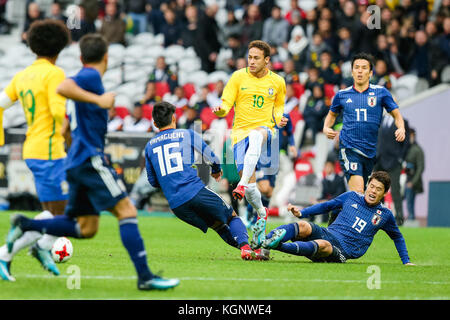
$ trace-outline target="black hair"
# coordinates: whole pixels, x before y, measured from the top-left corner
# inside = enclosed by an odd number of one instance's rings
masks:
[[[374,62],[374,57],[370,54],[362,52],[361,53],[357,53],[355,56],[354,54],[351,65],[352,69],[355,61],[361,59],[361,60],[365,60],[369,62],[370,70],[371,72],[373,69]]]
[[[81,54],[81,59],[84,64],[91,63],[96,63],[101,62],[108,49],[108,43],[106,39],[102,35],[95,33],[90,33],[85,35],[81,38],[79,43]]]
[[[162,128],[168,126],[172,121],[172,117],[175,112],[176,108],[175,106],[168,102],[163,101],[155,104],[152,111],[152,117],[156,126],[159,128]]]
[[[390,177],[388,173],[384,171],[377,171],[373,173],[372,174],[368,181],[369,183],[374,179],[380,182],[384,185],[384,192],[386,193],[389,189],[391,185],[391,181]]]
[[[53,58],[58,56],[61,51],[69,44],[71,40],[70,33],[66,25],[60,20],[47,19],[35,21],[31,24],[30,28],[27,32],[27,42],[32,52],[41,57],[49,57]]]

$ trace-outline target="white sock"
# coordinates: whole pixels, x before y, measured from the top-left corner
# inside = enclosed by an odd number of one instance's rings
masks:
[[[244,158],[243,171],[239,184],[246,186],[254,172],[257,164],[261,155],[262,145],[264,138],[263,134],[257,130],[251,130],[248,137],[249,139],[249,145]]]
[[[51,250],[54,243],[59,237],[47,234],[44,234],[37,242],[39,248],[50,251]]]
[[[245,196],[247,200],[250,204],[256,211],[259,217],[264,219],[266,215],[266,211],[262,203],[261,198],[261,194],[258,188],[256,183],[251,183],[247,185]]]
[[[27,231],[18,239],[14,243],[13,248],[11,253],[8,253],[7,246],[5,245],[0,248],[0,260],[7,261],[11,261],[14,256],[21,250],[34,244],[38,239],[42,237],[42,233],[35,231]],[[48,211],[46,210],[40,213],[41,214],[36,215],[34,219],[49,219],[54,216]]]

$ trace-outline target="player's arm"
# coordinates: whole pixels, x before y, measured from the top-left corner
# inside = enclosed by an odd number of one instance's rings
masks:
[[[317,215],[324,214],[328,214],[332,210],[342,208],[344,203],[348,196],[349,196],[350,192],[347,192],[331,200],[325,202],[321,202],[304,209],[300,210],[299,208],[294,206],[290,204],[288,206],[288,210],[295,216],[299,218],[304,218]]]
[[[216,116],[221,117],[225,117],[229,112],[234,105],[239,91],[239,77],[235,71],[225,86],[221,97],[222,101],[222,105],[213,108],[212,110]]]
[[[65,75],[62,70],[55,70],[48,78],[47,91],[48,101],[50,112],[57,123],[62,124],[65,118],[66,114],[66,98],[57,92],[57,88],[60,83],[64,81]]]
[[[148,155],[149,149],[148,151],[148,146],[145,150],[145,160],[146,166],[147,178],[150,184],[155,188],[160,188],[160,185],[157,179],[157,177],[154,169],[150,159]]]
[[[206,143],[201,137],[201,136],[192,130],[189,130],[191,137],[192,144],[195,150],[200,153],[205,160],[206,160],[207,164],[211,166],[211,176],[217,181],[219,181],[223,173],[220,162],[220,160],[210,147]]]
[[[82,102],[95,104],[104,109],[108,109],[114,106],[115,94],[113,93],[105,93],[101,95],[96,94],[85,90],[78,86],[76,82],[73,79],[67,78],[57,87],[57,93],[69,99],[70,99]]]
[[[391,213],[390,218],[382,228],[394,242],[397,251],[400,257],[403,264],[406,265],[413,265],[410,261],[410,260],[406,246],[406,242],[395,221],[394,215],[392,214]]]
[[[406,136],[405,125],[404,120],[398,108],[395,109],[390,112],[390,113],[394,119],[397,130],[395,131],[395,135],[396,141],[400,142],[404,141]]]
[[[330,139],[334,139],[338,133],[337,131],[333,130],[333,126],[342,108],[341,104],[340,106],[340,102],[339,91],[333,98],[332,103],[330,107],[330,109],[326,117],[325,117],[323,129],[324,134]]]

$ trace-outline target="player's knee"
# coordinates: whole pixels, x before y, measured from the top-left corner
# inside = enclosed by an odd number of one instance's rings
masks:
[[[136,208],[132,203],[128,197],[125,198],[120,200],[116,205],[111,211],[116,217],[120,220],[128,218],[133,218],[137,216],[137,212]]]
[[[303,239],[308,237],[311,235],[312,229],[311,225],[307,222],[302,220],[297,222],[298,228],[298,234],[297,238],[299,239]]]
[[[91,238],[92,238],[96,235],[98,228],[98,226],[90,225],[84,225],[83,227],[82,225],[80,229],[82,237],[86,239]]]
[[[333,251],[333,247],[332,247],[331,243],[325,240],[315,240],[318,246],[318,250],[317,251],[316,256],[321,257],[325,257],[331,255]]]

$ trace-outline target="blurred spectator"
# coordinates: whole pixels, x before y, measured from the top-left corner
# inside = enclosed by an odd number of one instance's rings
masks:
[[[332,56],[330,52],[329,51],[325,51],[321,53],[320,58],[320,77],[324,79],[325,84],[330,84],[339,85],[341,82],[341,72],[339,67],[336,63],[332,61]]]
[[[239,35],[237,34],[233,34],[228,37],[228,46],[227,44],[228,49],[231,49],[231,56],[226,62],[230,72],[237,70],[237,68],[236,64],[238,59],[245,56],[247,51],[247,47],[246,47],[241,44],[241,40]]]
[[[283,77],[285,80],[286,84],[299,83],[299,75],[295,67],[293,59],[289,59],[284,62],[282,72],[279,72],[279,75]]]
[[[315,139],[317,133],[322,131],[324,118],[327,114],[329,110],[325,103],[323,88],[320,84],[316,84],[313,86],[312,95],[308,99],[304,110],[303,111],[303,117],[305,121],[305,126],[302,145],[307,141],[305,140],[311,140],[312,144],[315,144]]]
[[[172,96],[168,94],[163,97],[165,101],[167,101],[171,103],[178,109],[183,109],[188,106],[189,102],[185,95],[185,93],[183,87],[179,86],[174,89],[174,92]]]
[[[338,36],[339,38],[337,55],[339,63],[340,62],[345,62],[350,60],[353,52],[353,42],[351,36],[350,29],[349,31],[348,27],[342,26],[338,31]]]
[[[305,83],[305,89],[310,91],[311,92],[313,91],[313,87],[318,84],[323,86],[324,82],[324,79],[320,77],[320,73],[319,69],[315,67],[312,67],[307,70],[308,76],[307,80]]]
[[[184,47],[194,47],[196,40],[196,36],[198,28],[198,8],[192,5],[190,5],[185,8],[185,13],[186,23],[182,31],[181,38],[181,42]]]
[[[310,43],[311,42],[313,41],[313,36],[317,29],[317,11],[314,9],[309,10],[311,11],[307,11],[306,16],[306,20],[302,22],[302,26],[304,30],[305,34]]]
[[[215,64],[221,45],[218,39],[219,28],[215,18],[218,11],[218,5],[214,3],[207,6],[205,9],[204,13],[199,16],[197,34],[196,40],[194,46],[194,48],[201,61],[201,69],[209,73],[215,71]]]
[[[209,108],[209,106],[207,100],[207,96],[209,93],[209,89],[207,85],[202,87],[199,91],[194,94],[189,101],[189,106],[197,112],[197,116],[199,117],[204,108]]]
[[[133,108],[132,113],[124,118],[123,127],[123,131],[126,132],[147,132],[151,131],[151,121],[145,118],[144,118],[143,114],[142,105],[138,104],[136,104]]]
[[[50,13],[48,17],[50,19],[60,20],[65,23],[67,22],[67,17],[62,13],[61,4],[57,2],[53,2],[51,5],[50,9]]]
[[[292,29],[290,36],[291,37],[288,44],[288,49],[289,53],[292,58],[296,70],[302,70],[306,67],[307,63],[307,59],[308,49],[309,42],[304,33],[302,26],[298,25]]]
[[[250,4],[247,9],[246,13],[244,15],[244,19],[242,33],[242,45],[246,47],[251,41],[261,39],[262,35],[263,24],[260,13],[259,8],[256,4]]]
[[[207,96],[207,102],[209,107],[212,108],[219,106],[221,106],[222,102],[221,97],[225,86],[223,80],[219,80],[215,83],[214,90],[208,93]]]
[[[222,46],[227,46],[227,44],[229,45],[228,39],[232,36],[240,35],[242,31],[242,26],[236,18],[234,11],[227,11],[227,20],[225,24],[221,27],[221,38]]]
[[[335,198],[345,192],[346,192],[346,186],[345,182],[344,177],[338,174],[335,170],[335,163],[332,159],[328,159],[325,163],[322,182],[322,193],[319,199],[317,199],[317,202],[321,202],[330,200]]]
[[[398,76],[400,76],[404,74],[407,66],[406,57],[400,53],[398,46],[398,42],[394,36],[388,36],[387,41],[388,41],[389,49],[389,58],[391,70],[391,72],[393,72]]]
[[[293,24],[292,20],[292,16],[298,14],[301,20],[306,19],[306,15],[307,16],[305,11],[299,7],[298,3],[300,3],[296,0],[290,0],[290,8],[287,13],[286,12],[285,18],[291,25]]]
[[[439,38],[439,46],[441,50],[445,53],[447,60],[447,64],[449,60],[450,62],[450,16],[448,16],[444,19],[443,24],[443,33]]]
[[[370,83],[382,86],[389,90],[390,90],[392,86],[389,74],[388,73],[387,65],[385,61],[381,59],[378,59],[375,64],[374,72],[373,75],[370,80]]]
[[[329,50],[331,50],[332,54],[334,55],[337,53],[338,49],[338,38],[333,31],[331,21],[326,19],[320,19],[318,25],[318,31],[321,35],[324,43],[328,46]]]
[[[181,44],[182,27],[181,23],[176,19],[175,13],[171,9],[167,9],[164,14],[165,23],[161,27],[161,32],[164,36],[164,46],[167,47],[174,44]]]
[[[147,14],[151,8],[148,3],[147,5],[147,0],[124,0],[124,7],[125,11],[133,21],[133,33],[135,34],[140,33],[147,32],[147,24],[148,26],[147,18]]]
[[[166,82],[169,86],[171,92],[175,91],[174,90],[178,85],[178,81],[177,76],[167,65],[164,56],[159,56],[156,60],[155,68],[150,74],[148,80],[148,82]]]
[[[105,7],[105,15],[100,29],[100,33],[104,36],[109,43],[118,43],[126,46],[125,36],[126,28],[126,22],[121,18],[117,9],[117,4],[114,2],[108,2]]]
[[[107,131],[110,132],[121,131],[123,127],[123,119],[119,116],[117,114],[116,108],[114,107],[108,110],[108,117]]]
[[[23,43],[27,43],[27,32],[34,21],[40,20],[44,19],[44,16],[38,4],[34,2],[32,2],[28,4],[27,11],[24,28],[21,37]]]
[[[409,145],[409,126],[408,121],[404,118],[406,133],[406,139],[402,142],[397,142],[395,139],[395,132],[397,128],[395,124],[394,119],[390,114],[386,114],[383,118],[379,131],[378,138],[376,161],[373,171],[377,171],[381,170],[389,173],[391,180],[391,190],[392,198],[394,203],[396,220],[398,225],[403,225],[403,214],[402,199],[400,191],[400,176],[402,168],[402,164],[406,156]]]
[[[162,100],[162,97],[157,96],[156,87],[156,86],[155,82],[148,81],[146,85],[146,88],[144,96],[139,103],[140,104],[150,104],[152,105]]]
[[[315,32],[313,36],[313,40],[308,47],[307,57],[307,61],[308,67],[313,67],[313,66],[317,67],[320,66],[319,58],[322,52],[324,51],[331,50],[323,40],[322,36],[319,32]]]
[[[299,99],[295,96],[295,92],[292,84],[287,83],[286,86],[286,94],[285,103],[284,112],[288,114],[293,110],[298,107],[299,103]]]
[[[157,3],[153,4],[150,3],[147,8],[148,8],[147,15],[147,20],[148,24],[151,28],[152,33],[155,35],[162,33],[162,26],[165,25],[166,21],[165,22],[164,14],[160,7]],[[181,22],[181,18],[180,20],[175,12],[177,22],[178,21]],[[183,11],[183,17],[184,15],[184,9]],[[157,2],[159,1],[154,1]]]
[[[424,152],[422,148],[418,144],[416,140],[416,133],[415,129],[411,128],[410,131],[410,146],[405,159],[406,165],[406,171],[407,177],[405,189],[405,197],[407,206],[408,214],[408,220],[415,220],[415,196],[423,191],[422,175],[424,170],[425,164]]]
[[[79,26],[80,28],[77,27],[70,29],[71,33],[71,37],[73,42],[78,42],[84,34],[94,33],[96,32],[96,28],[95,23],[86,19],[86,10],[83,6],[79,6],[79,21],[80,25]]]
[[[387,65],[387,68],[388,72],[391,71],[392,67],[390,65],[389,52],[389,48],[387,36],[384,34],[380,34],[377,38],[377,49],[375,53],[374,52],[374,57],[377,59],[381,59],[385,61]]]
[[[343,27],[347,28],[352,35],[357,29],[358,27],[358,17],[355,3],[350,0],[346,0],[348,1],[340,1],[340,3],[343,3],[342,8],[342,10],[338,10],[336,14],[337,24],[337,28],[340,28],[339,29]]]
[[[381,30],[376,28],[368,29],[369,21],[371,17],[371,12],[365,11],[361,15],[357,27],[354,32],[355,37],[354,40],[354,48],[355,52],[364,52],[371,53],[375,52],[376,39]]]
[[[9,34],[11,30],[11,24],[7,21],[5,16],[6,10],[6,4],[8,0],[0,0],[0,35],[3,34]]]
[[[288,40],[288,34],[289,22],[282,17],[281,12],[281,8],[276,5],[272,7],[271,13],[271,17],[264,21],[262,35],[262,40],[269,43],[273,46],[277,46],[286,47]]]

